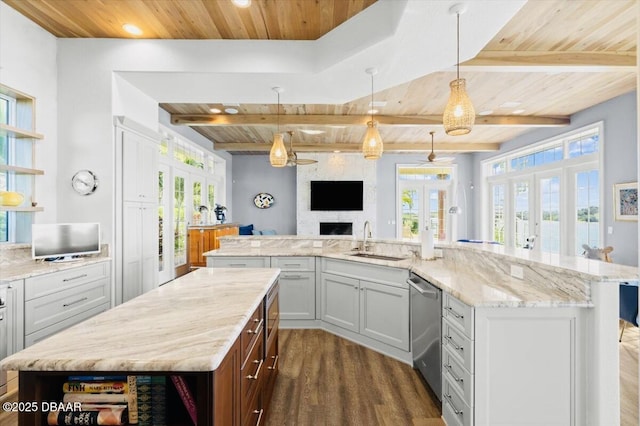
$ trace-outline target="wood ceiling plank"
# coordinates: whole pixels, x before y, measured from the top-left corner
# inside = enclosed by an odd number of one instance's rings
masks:
[[[636,68],[636,57],[635,52],[586,52],[564,51],[491,51],[483,50],[474,58],[461,64],[465,72],[634,72]]]
[[[441,152],[490,152],[499,150],[500,144],[494,143],[434,143],[434,150]],[[306,144],[294,143],[294,150],[297,152],[331,152],[337,150],[344,152],[359,152],[362,148],[362,144],[344,143],[324,143],[308,145]],[[213,149],[237,152],[268,152],[271,148],[271,143],[215,143]],[[384,142],[384,148],[385,152],[424,152],[431,149],[430,144],[406,143],[392,143]]]

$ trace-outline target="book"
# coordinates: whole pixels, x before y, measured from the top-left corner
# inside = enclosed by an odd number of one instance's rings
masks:
[[[93,375],[75,375],[73,376],[68,376],[68,381],[73,382],[100,381],[104,382],[113,381],[126,381],[128,376],[116,375],[103,376]]]
[[[151,405],[151,376],[136,376],[137,405],[138,413],[138,426],[152,426]]]
[[[137,392],[137,377],[132,375],[127,377],[128,395],[128,420],[130,424],[138,424],[138,415]]]
[[[197,410],[195,400],[187,384],[185,379],[181,376],[177,375],[170,375],[171,379],[183,403],[189,414],[194,425],[197,425]]]
[[[94,382],[65,382],[63,385],[63,392],[66,393],[128,393],[128,386],[127,382],[120,381],[116,382],[101,382],[98,381]]]
[[[112,394],[90,393],[67,393],[63,395],[63,403],[72,403],[76,402],[85,403],[102,403],[109,404],[128,403],[128,394]]]
[[[151,404],[152,426],[166,426],[166,376],[151,376]]]
[[[50,411],[47,416],[47,424],[51,426],[65,425],[88,425],[90,426],[97,425],[115,426],[126,425],[128,422],[127,408],[126,406],[118,408],[102,408],[97,410],[81,411]]]

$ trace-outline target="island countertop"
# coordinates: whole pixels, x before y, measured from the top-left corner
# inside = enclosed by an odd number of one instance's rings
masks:
[[[0,364],[4,370],[35,371],[214,371],[218,366],[269,289],[276,281],[280,272],[278,268],[232,269],[201,268],[57,334],[3,360]]]

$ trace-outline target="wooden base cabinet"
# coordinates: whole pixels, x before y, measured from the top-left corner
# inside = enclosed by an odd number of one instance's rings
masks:
[[[188,231],[188,244],[189,262],[190,268],[203,267],[207,267],[207,260],[202,254],[209,251],[218,249],[220,246],[219,238],[223,236],[234,235],[238,235],[239,230],[238,226],[230,225],[221,225],[214,227],[190,227]]]

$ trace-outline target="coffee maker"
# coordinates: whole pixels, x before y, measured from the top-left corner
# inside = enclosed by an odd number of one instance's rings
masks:
[[[214,209],[215,217],[216,215],[216,220],[221,224],[225,223],[226,217],[226,213],[227,209],[226,207],[216,203],[216,207]]]

